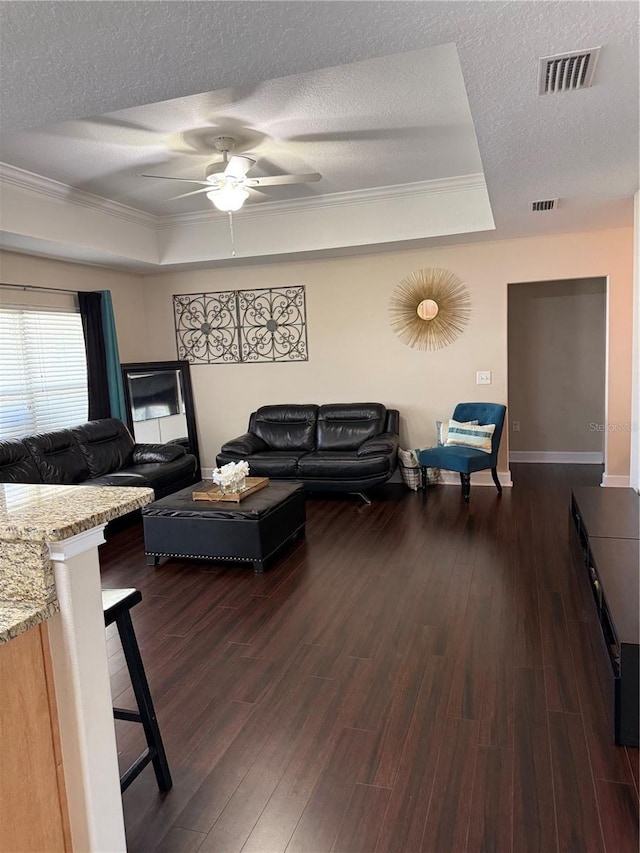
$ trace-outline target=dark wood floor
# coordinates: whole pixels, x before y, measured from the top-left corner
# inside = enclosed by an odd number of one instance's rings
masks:
[[[248,566],[172,561],[152,570],[145,565],[140,525],[118,532],[102,549],[104,587],[140,587],[145,598],[132,612],[174,777],[174,789],[164,797],[158,792],[149,766],[123,796],[129,851],[288,853],[455,853],[465,851],[597,851],[638,853],[638,751],[614,747],[591,649],[593,607],[572,566],[568,544],[568,509],[571,484],[598,484],[601,471],[593,466],[514,465],[514,486],[498,498],[494,488],[474,488],[469,506],[462,504],[457,487],[431,487],[427,500],[399,486],[387,487],[370,507],[351,497],[307,500],[308,532],[260,577]],[[133,702],[117,638],[110,632],[112,687],[120,705]],[[125,766],[141,748],[139,725],[117,723],[121,764]]]

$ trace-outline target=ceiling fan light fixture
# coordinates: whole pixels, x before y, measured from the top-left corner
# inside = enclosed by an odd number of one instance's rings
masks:
[[[235,185],[224,185],[217,189],[206,193],[207,198],[212,202],[217,209],[223,212],[234,212],[240,209],[249,196],[249,192],[241,186]]]

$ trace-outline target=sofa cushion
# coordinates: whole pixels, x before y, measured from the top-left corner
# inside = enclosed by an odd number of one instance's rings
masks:
[[[91,421],[71,429],[85,458],[90,477],[95,478],[118,470],[130,464],[132,456],[134,441],[125,425],[119,420],[111,418]]]
[[[152,488],[152,484],[143,476],[140,474],[131,473],[128,469],[120,472],[115,472],[83,481],[80,485],[89,486],[106,486],[123,487],[127,486]]]
[[[24,442],[18,439],[9,439],[0,442],[0,483],[42,483],[39,469]]]
[[[316,427],[318,409],[317,405],[274,405],[261,407],[252,415],[249,430],[262,439],[271,450],[288,451],[310,451],[315,449]]]
[[[186,454],[173,461],[164,463],[148,463],[135,465],[98,477],[85,480],[81,485],[123,487],[128,486],[153,488],[156,498],[165,496],[176,490],[184,488],[193,483],[196,466],[196,458],[190,454]]]
[[[299,459],[298,466],[298,472],[301,479],[305,478],[339,480],[356,480],[389,472],[391,463],[389,457],[380,455],[359,457],[356,451],[317,451],[306,454]]]
[[[177,483],[181,483],[184,479],[192,482],[196,466],[195,456],[188,454],[169,462],[163,463],[152,463],[136,464],[125,467],[118,472],[123,475],[133,475],[142,477],[157,493],[164,493],[167,489],[171,490],[175,489]]]
[[[42,482],[47,484],[60,485],[76,484],[90,476],[86,460],[71,431],[67,429],[63,429],[24,437],[23,441],[28,448],[38,468]]]
[[[267,451],[246,457],[250,469],[249,476],[254,477],[270,477],[280,479],[296,479],[298,474],[298,462],[304,453],[291,451]],[[226,459],[224,454],[219,454],[217,458],[218,465],[225,464],[229,461],[237,461],[233,459]]]
[[[187,450],[183,445],[173,444],[160,444],[152,443],[138,444],[136,443],[133,448],[131,460],[133,464],[156,463],[164,463],[172,461],[185,455]]]
[[[319,406],[318,417],[316,449],[324,451],[343,451],[356,450],[364,442],[383,432],[385,426],[386,410],[382,404],[372,403],[362,403],[358,404],[331,404]]]

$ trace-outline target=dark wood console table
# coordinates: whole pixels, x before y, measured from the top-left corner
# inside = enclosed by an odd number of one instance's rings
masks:
[[[580,573],[587,581],[594,600],[600,637],[595,639],[597,646],[605,648],[608,664],[599,667],[605,695],[612,697],[610,702],[615,742],[620,745],[639,746],[640,590],[640,496],[632,489],[581,487],[573,489],[571,507],[572,528],[577,536],[575,552]]]

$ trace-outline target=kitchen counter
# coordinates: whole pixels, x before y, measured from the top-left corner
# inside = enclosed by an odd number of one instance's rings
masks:
[[[140,508],[153,500],[154,494],[150,488],[0,484],[0,644],[8,641],[52,616],[59,610],[49,543],[63,541]]]
[[[0,777],[0,811],[12,817],[0,823],[0,849],[46,849],[122,853],[126,847],[100,581],[99,546],[103,543],[106,523],[151,503],[155,496],[151,488],[0,484],[0,662],[3,771]]]

